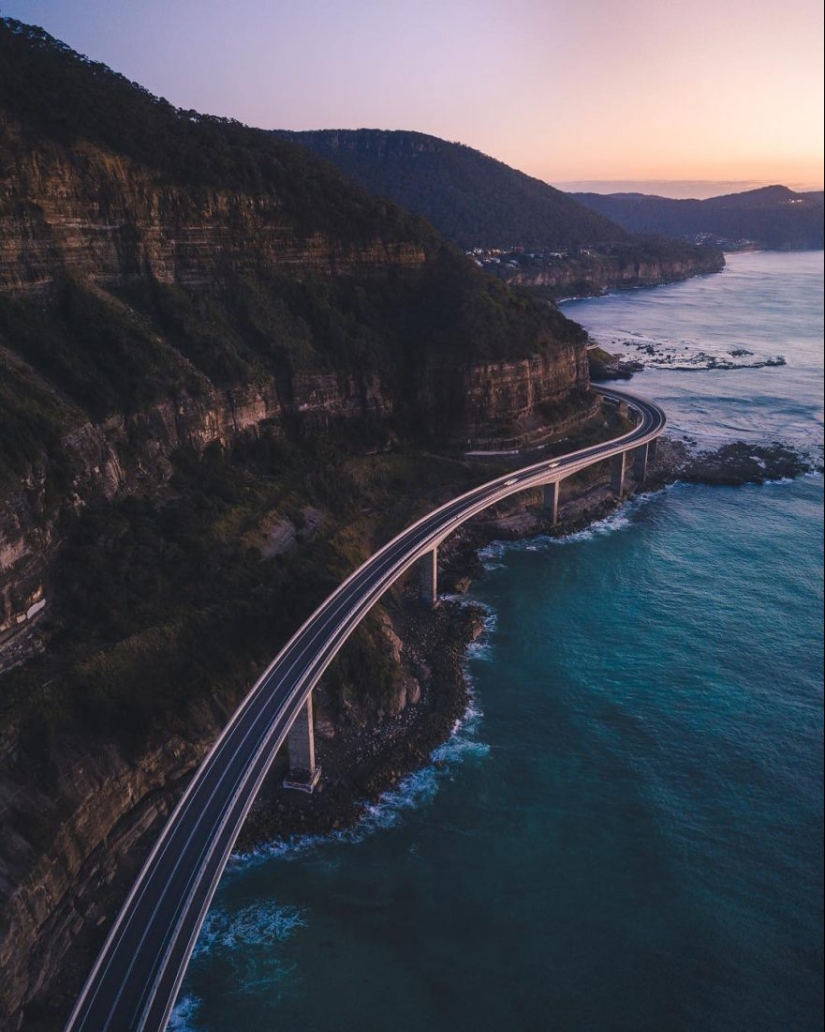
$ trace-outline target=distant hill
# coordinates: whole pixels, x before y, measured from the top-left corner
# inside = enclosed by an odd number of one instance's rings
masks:
[[[509,248],[515,245],[531,248],[567,248],[606,242],[627,242],[628,232],[561,191],[460,143],[452,143],[417,132],[362,129],[294,132],[279,131],[279,135],[302,145],[334,163],[340,170],[371,193],[386,197],[429,220],[440,232],[464,248]]]
[[[701,200],[681,200],[635,193],[608,194],[578,193],[569,195],[632,233],[653,233],[686,240],[708,240],[726,248],[754,245],[775,250],[823,249],[823,191],[797,193],[783,186],[770,186],[760,189]]]

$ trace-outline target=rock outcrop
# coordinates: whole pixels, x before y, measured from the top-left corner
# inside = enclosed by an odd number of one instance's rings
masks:
[[[4,113],[0,123],[0,150],[6,163],[0,185],[0,290],[43,290],[61,276],[90,277],[103,284],[135,277],[193,288],[210,286],[230,273],[242,274],[281,269],[299,273],[362,274],[396,268],[419,268],[425,259],[422,246],[416,242],[369,239],[354,241],[335,240],[325,232],[299,232],[270,197],[257,197],[238,190],[180,187],[165,181],[160,174],[120,155],[114,155],[86,142],[70,150],[43,142],[33,150],[14,120]]]
[[[505,265],[499,266],[499,275],[509,284],[538,288],[553,298],[595,296],[617,289],[653,286],[685,280],[694,276],[719,272],[725,266],[724,256],[721,251],[706,247],[683,245],[682,253],[671,254],[666,245],[658,249],[661,253],[645,256],[639,253],[601,253],[596,250],[549,261],[535,261],[517,268]]]
[[[4,831],[0,884],[3,896],[3,936],[0,940],[0,1024],[7,1029],[23,1004],[52,979],[75,937],[111,920],[112,898],[106,887],[125,869],[136,874],[135,860],[144,853],[147,833],[156,828],[177,800],[189,774],[206,753],[227,716],[203,704],[190,712],[187,735],[172,734],[131,759],[114,746],[92,752],[80,741],[63,743],[56,766],[46,772],[21,769],[16,760],[19,743],[15,732],[6,732],[0,746],[0,802]]]

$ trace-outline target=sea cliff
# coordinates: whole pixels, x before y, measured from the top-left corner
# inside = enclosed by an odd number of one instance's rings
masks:
[[[580,251],[551,256],[526,257],[522,254],[513,254],[512,259],[498,258],[492,270],[509,284],[536,289],[539,295],[555,300],[563,298],[597,296],[613,290],[653,286],[681,281],[696,276],[716,273],[724,269],[725,261],[722,250],[696,245],[671,245],[664,240],[651,244],[640,243],[634,248],[623,247],[589,248]]]
[[[585,332],[555,311],[486,276],[421,220],[364,193],[303,149],[229,121],[181,111],[30,27],[2,20],[0,36],[0,791],[0,1023],[34,1029],[56,1027],[55,998],[66,1004],[128,887],[129,876],[194,767],[245,691],[291,633],[348,572],[413,517],[488,475],[455,453],[468,440],[526,440],[554,425],[581,430],[599,420],[589,388]],[[327,674],[325,722],[334,729],[394,718],[436,692],[426,687],[438,657],[406,669],[381,611],[365,622]]]

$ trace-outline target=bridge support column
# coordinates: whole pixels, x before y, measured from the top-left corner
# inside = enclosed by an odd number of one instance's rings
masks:
[[[656,460],[658,448],[658,438],[655,438],[648,443],[648,451],[647,456],[649,462],[653,462]]]
[[[432,608],[437,604],[438,595],[437,588],[437,545],[419,560],[420,583],[419,594],[420,599],[423,604]]]
[[[321,777],[321,768],[316,763],[314,737],[312,692],[299,712],[288,733],[289,770],[283,782],[284,787],[311,793]]]
[[[611,489],[617,498],[623,498],[625,489],[625,477],[627,453],[623,452],[613,457],[612,461],[611,480]]]
[[[644,444],[636,449],[634,453],[634,478],[639,485],[644,482],[646,475],[649,452],[649,444]]]
[[[555,525],[558,521],[559,486],[560,482],[557,481],[544,485],[543,494],[543,506],[545,518],[551,525]]]

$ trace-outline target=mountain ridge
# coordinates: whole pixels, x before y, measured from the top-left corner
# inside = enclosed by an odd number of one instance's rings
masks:
[[[825,241],[822,191],[796,192],[780,183],[743,192],[702,199],[677,199],[639,193],[598,194],[594,193],[570,194],[592,209],[616,221],[630,232],[663,234],[676,239],[708,239],[729,250],[747,246],[776,250],[822,249]]]
[[[445,141],[431,135],[407,130],[339,130],[274,131],[275,135],[300,144],[325,157],[371,193],[387,197],[425,217],[460,247],[577,246],[606,241],[627,241],[628,233],[604,217],[596,217],[561,191],[464,144]],[[508,211],[512,194],[524,208],[520,212]],[[428,180],[439,176],[440,193],[428,189]],[[416,162],[416,170],[410,174],[410,161]]]
[[[599,294],[609,289],[654,285],[721,270],[725,261],[719,250],[653,237],[642,239],[603,217],[594,219],[591,211],[566,193],[465,145],[410,131],[362,129],[358,130],[274,131],[280,137],[303,145],[330,162],[366,190],[393,201],[429,220],[439,232],[469,252],[493,252],[532,253],[529,265],[521,259],[517,277],[489,253],[481,258],[486,270],[506,281],[537,289],[547,298]]]

